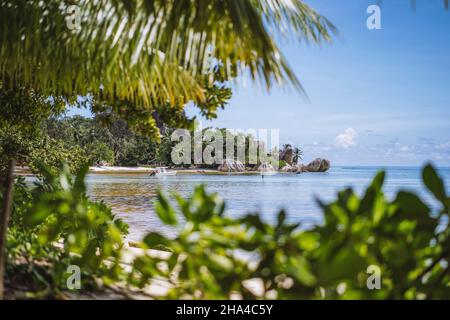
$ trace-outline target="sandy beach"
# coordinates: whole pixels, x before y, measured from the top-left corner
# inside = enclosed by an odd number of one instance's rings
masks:
[[[91,166],[89,170],[90,173],[107,174],[147,174],[156,170],[156,168],[139,166],[137,167],[108,166]],[[168,171],[175,171],[179,174],[200,174],[223,175],[250,175],[261,174],[257,171],[231,172],[223,172],[218,170],[197,168],[197,169],[174,168],[172,169],[168,169]]]

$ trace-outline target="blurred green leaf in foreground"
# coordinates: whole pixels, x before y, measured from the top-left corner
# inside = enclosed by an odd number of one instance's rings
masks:
[[[450,299],[449,261],[450,257],[449,197],[445,189],[445,184],[431,165],[423,167],[423,182],[435,199],[434,210],[417,195],[401,189],[390,201],[383,193],[384,172],[378,173],[362,195],[357,195],[351,188],[340,191],[331,203],[318,202],[323,212],[323,223],[306,230],[288,221],[285,211],[279,212],[275,223],[267,223],[257,214],[248,214],[235,218],[224,214],[225,204],[218,194],[206,192],[204,186],[198,186],[190,198],[185,199],[174,193],[172,200],[159,192],[154,208],[161,221],[174,229],[176,235],[171,238],[157,232],[149,232],[139,245],[143,249],[156,249],[166,254],[154,256],[154,251],[145,250],[125,264],[123,258],[124,238],[128,227],[113,215],[105,204],[90,201],[86,195],[85,178],[86,168],[81,169],[74,178],[66,167],[60,173],[41,168],[41,179],[30,189],[21,178],[16,182],[12,216],[8,237],[7,283],[20,283],[28,287],[28,297],[57,297],[66,290],[67,267],[75,263],[83,271],[82,288],[89,291],[100,290],[118,285],[133,290],[146,287],[155,279],[166,281],[168,290],[159,298],[216,299],[241,298],[304,299]],[[374,269],[379,271],[379,287],[370,283]]]
[[[160,276],[165,277],[174,284],[166,297],[171,298],[226,299],[234,296],[245,298],[314,299],[433,299],[450,298],[449,275],[450,244],[448,220],[449,210],[449,198],[445,190],[443,182],[430,164],[423,168],[423,182],[441,206],[440,212],[432,212],[428,205],[415,194],[400,189],[392,201],[388,200],[382,190],[385,172],[378,173],[362,195],[358,196],[352,189],[346,189],[338,193],[336,200],[330,203],[318,202],[324,214],[324,223],[308,230],[299,230],[298,225],[287,222],[285,213],[280,211],[276,224],[267,224],[256,214],[249,214],[241,218],[233,218],[223,215],[224,204],[217,194],[207,194],[202,186],[197,187],[190,199],[175,198],[178,203],[178,214],[184,221],[176,237],[169,239],[158,233],[149,233],[143,241],[148,248],[163,248],[173,253],[167,261],[148,259]],[[159,216],[163,222],[173,224],[175,210],[163,194],[159,194],[157,206]],[[369,289],[368,281],[373,267],[381,271],[380,289]],[[138,263],[133,274],[147,279],[153,276],[138,268],[143,264]],[[162,262],[167,263],[163,269],[156,267]]]

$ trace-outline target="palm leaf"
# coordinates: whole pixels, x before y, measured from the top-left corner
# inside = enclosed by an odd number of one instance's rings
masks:
[[[28,0],[0,0],[0,79],[11,84],[28,86],[47,94],[59,94],[69,96],[91,93],[113,100],[117,98],[134,101],[138,104],[154,105],[169,101],[172,105],[204,100],[204,93],[198,77],[211,72],[211,68],[218,64],[222,65],[222,77],[230,79],[248,72],[253,80],[259,81],[269,88],[278,83],[288,83],[301,90],[300,84],[273,40],[292,34],[301,40],[318,42],[330,40],[331,33],[335,31],[330,22],[299,0],[174,0],[170,1],[130,0],[82,0],[74,2],[78,5],[80,16],[80,30],[69,30],[67,26],[67,8],[72,2]]]

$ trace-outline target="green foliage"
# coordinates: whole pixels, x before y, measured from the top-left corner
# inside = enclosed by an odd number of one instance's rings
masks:
[[[220,143],[223,158],[226,159],[226,144],[229,143],[233,146],[233,150],[234,160],[239,160],[238,155],[240,156],[240,148],[243,147],[243,163],[247,166],[252,166],[259,165],[261,160],[262,154],[260,151],[256,152],[251,152],[252,148],[256,150],[258,146],[258,140],[251,134],[246,134],[243,132],[232,132],[224,128],[214,128],[208,127],[201,130],[203,139],[201,143],[202,153],[210,144],[214,145],[216,133],[223,138],[221,145]],[[191,149],[191,163],[195,163],[194,151],[195,143],[194,137],[196,133],[192,130],[191,137],[194,142]],[[202,163],[201,167],[216,169],[219,163],[215,163],[210,164]],[[213,136],[212,141],[206,141],[205,137],[207,132]],[[211,152],[211,157],[215,157],[217,149]]]
[[[160,146],[150,138],[139,135],[131,131],[126,121],[118,118],[110,119],[106,122],[102,115],[92,118],[86,118],[81,116],[67,117],[58,119],[52,118],[46,120],[45,129],[49,137],[59,141],[63,141],[65,145],[75,146],[83,151],[85,158],[89,159],[92,164],[96,164],[105,162],[111,165],[130,166],[134,166],[140,164],[147,164],[158,161],[157,148],[163,148],[168,142],[170,145],[170,138],[163,137]]]
[[[318,236],[320,246],[315,251],[316,256],[311,263],[317,271],[317,279],[320,285],[326,284],[325,297],[337,298],[336,287],[343,282],[347,290],[341,295],[345,298],[389,298],[393,299],[448,298],[450,293],[447,286],[449,279],[446,275],[448,271],[441,263],[445,261],[441,255],[445,252],[450,253],[450,247],[444,242],[450,229],[446,227],[443,231],[438,228],[441,222],[441,215],[433,215],[427,205],[416,195],[406,191],[399,191],[393,201],[387,200],[381,189],[384,179],[384,173],[379,173],[361,198],[350,189],[339,192],[337,200],[329,204],[321,204],[325,214],[325,226],[317,228],[312,232]],[[366,280],[364,275],[369,264],[379,266],[383,275],[381,289],[370,291],[366,289]],[[430,165],[424,169],[424,180],[437,173]],[[448,217],[448,211],[443,208],[443,212]]]
[[[39,173],[39,169],[42,163],[54,170],[58,170],[60,168],[66,163],[73,174],[84,166],[86,162],[91,163],[86,151],[77,145],[71,145],[61,140],[57,140],[44,135],[43,135],[41,139],[34,144],[29,153],[30,155],[28,164],[35,173]]]
[[[283,160],[279,160],[278,164],[278,168],[280,169],[286,166],[287,164],[287,162]]]
[[[44,167],[40,169],[41,179],[30,189],[20,177],[15,184],[15,188],[12,215],[7,236],[7,277],[20,283],[24,283],[36,294],[50,297],[67,288],[66,279],[71,274],[67,272],[68,265],[78,265],[82,271],[83,289],[93,288],[100,284],[107,284],[120,280],[123,268],[119,265],[123,243],[122,237],[127,233],[127,225],[119,219],[115,218],[110,209],[102,202],[90,202],[86,195],[86,187],[84,181],[87,168],[85,165],[73,178],[69,169],[65,167],[57,173]]]
[[[48,96],[44,96],[37,92],[26,87],[12,87],[7,83],[0,82],[0,103],[2,110],[0,117],[0,127],[11,126],[25,130],[37,130],[37,124],[51,115],[58,115],[62,113],[65,108],[66,101],[60,97]]]
[[[107,144],[99,141],[95,141],[88,145],[86,149],[86,153],[88,154],[90,159],[90,163],[96,164],[105,162],[111,165],[114,164],[114,153]]]
[[[175,106],[167,102],[162,103],[149,109],[144,107],[136,106],[135,101],[123,100],[116,100],[112,102],[108,100],[102,100],[101,97],[94,97],[90,102],[92,111],[97,115],[97,120],[108,127],[119,119],[125,120],[128,129],[138,136],[147,137],[152,139],[152,141],[160,142],[161,136],[167,128],[183,128],[193,130],[196,117],[188,117],[182,104]],[[199,108],[201,115],[208,119],[216,118],[218,109],[223,109],[231,98],[232,94],[231,88],[225,83],[225,79],[220,72],[221,68],[217,67],[208,74],[203,76],[204,80],[202,81],[204,88],[203,93],[206,99],[196,102],[195,106]],[[213,76],[216,80],[211,83],[208,79]],[[134,112],[129,112],[131,108]]]
[[[41,161],[54,168],[61,166],[62,162],[67,162],[74,173],[88,159],[92,164],[103,163],[114,164],[123,166],[156,163],[171,165],[170,155],[173,144],[170,140],[171,130],[166,126],[192,128],[195,118],[187,117],[182,107],[175,107],[166,102],[149,110],[136,106],[135,102],[116,99],[114,102],[97,97],[88,96],[67,101],[61,97],[45,97],[38,92],[20,87],[12,87],[0,81],[0,103],[2,110],[0,117],[0,171],[3,170],[10,157],[16,158],[18,165],[28,165],[34,170],[36,161]],[[217,81],[211,84],[205,83],[204,93],[207,98],[198,105],[203,115],[209,118],[215,117],[218,109],[223,108],[231,97],[231,88],[218,80],[225,81],[216,69]],[[96,115],[93,119],[76,116],[69,118],[60,118],[69,102],[76,105],[89,106]]]
[[[43,137],[41,125],[42,121],[51,115],[57,116],[62,113],[65,108],[65,101],[59,97],[45,97],[34,91],[24,87],[13,87],[0,81],[0,104],[1,108],[0,119],[0,173],[4,170],[6,164],[11,157],[16,159],[19,164],[30,162],[30,155],[32,151],[42,148],[42,139]]]
[[[145,246],[150,248],[163,247],[172,253],[167,261],[163,260],[143,258],[136,260],[133,275],[136,283],[145,282],[156,269],[157,275],[167,277],[174,285],[166,297],[171,298],[226,299],[237,293],[245,298],[256,298],[260,296],[250,290],[245,284],[249,279],[259,278],[263,283],[262,298],[274,291],[278,292],[280,298],[286,295],[282,286],[288,277],[294,277],[294,281],[311,285],[315,278],[304,268],[309,265],[302,255],[303,249],[299,244],[299,234],[294,231],[299,225],[287,223],[285,212],[279,212],[278,221],[274,226],[263,222],[257,214],[251,214],[237,219],[223,216],[225,204],[217,194],[207,194],[203,186],[198,186],[191,198],[186,200],[175,196],[179,206],[179,213],[185,221],[181,230],[174,240],[154,232],[148,234],[144,239]],[[163,222],[172,224],[176,222],[175,210],[163,195],[158,195],[157,214]],[[166,262],[166,269],[157,269],[160,262]],[[147,264],[153,265],[148,269]]]
[[[170,138],[175,129],[163,126],[159,144],[149,137],[138,134],[131,130],[127,122],[114,116],[110,117],[102,114],[96,116],[92,119],[79,116],[60,118],[61,119],[49,118],[45,124],[45,129],[50,139],[63,142],[58,148],[64,154],[64,148],[73,147],[79,147],[85,155],[81,159],[89,158],[93,164],[105,161],[105,162],[121,166],[131,166],[153,164],[173,166],[171,155],[173,149],[177,142],[173,142]],[[225,143],[226,136],[234,140],[234,154],[238,155],[238,144],[244,142],[246,163],[250,162],[250,144],[256,145],[256,140],[253,136],[240,133],[232,134],[225,129],[214,129],[221,133]],[[193,141],[191,141],[191,163],[194,163],[194,150]],[[202,164],[202,167],[218,168],[216,163],[210,165]],[[202,141],[202,151],[208,146],[210,142]],[[212,128],[204,128],[201,133],[205,136],[205,131]],[[69,164],[79,158],[75,157]],[[72,166],[77,167],[76,161]],[[191,131],[191,138],[195,133]],[[71,152],[76,156],[76,152]]]
[[[303,160],[303,154],[304,156],[303,150],[298,147],[295,147],[293,153],[293,163],[296,164],[300,161],[298,160]]]
[[[13,126],[0,127],[0,172],[5,169],[9,157],[17,158],[20,165],[28,165],[32,171],[37,172],[38,163],[44,163],[48,166],[54,169],[61,167],[62,163],[66,162],[74,173],[86,162],[86,151],[77,145],[66,143],[62,140],[54,139],[45,134],[41,129],[35,131],[23,130]]]
[[[386,198],[382,190],[385,173],[380,172],[360,198],[352,189],[340,191],[336,200],[330,203],[319,203],[324,213],[324,223],[309,230],[299,231],[296,224],[287,223],[285,212],[279,212],[277,224],[272,225],[262,221],[258,215],[250,214],[240,218],[231,218],[223,215],[224,204],[217,194],[208,195],[202,186],[198,187],[191,198],[186,200],[174,195],[180,209],[174,209],[163,194],[159,193],[155,211],[164,223],[178,226],[179,231],[175,238],[169,238],[154,232],[148,234],[143,241],[146,248],[164,248],[172,253],[168,260],[143,257],[136,260],[132,276],[133,282],[142,285],[155,275],[165,277],[173,284],[167,298],[191,298],[222,299],[237,294],[245,298],[265,297],[315,299],[435,299],[450,298],[450,254],[449,199],[443,183],[432,166],[428,165],[423,170],[424,183],[435,196],[442,209],[435,214],[416,194],[400,190],[392,201]],[[371,264],[381,269],[381,288],[377,290],[368,290],[368,268]],[[261,283],[262,292],[256,293],[249,288],[248,279]],[[177,217],[183,217],[183,225],[177,224]],[[162,263],[166,263],[164,268],[157,267]]]
[[[29,290],[37,296],[52,296],[64,289],[67,276],[67,266],[74,264],[80,266],[83,273],[82,284],[84,289],[113,284],[124,283],[142,288],[156,278],[166,280],[171,286],[165,298],[223,299],[239,296],[243,298],[312,299],[437,299],[450,298],[450,255],[449,198],[442,180],[430,164],[423,168],[423,182],[434,197],[439,211],[434,211],[414,193],[400,190],[391,201],[382,192],[385,173],[379,172],[360,197],[351,188],[339,192],[336,199],[328,203],[319,202],[324,214],[324,223],[304,231],[288,221],[285,211],[279,212],[276,222],[271,224],[262,220],[258,214],[248,214],[237,219],[224,214],[225,204],[218,194],[208,194],[203,186],[198,186],[191,197],[186,199],[174,194],[176,208],[164,194],[159,193],[155,205],[155,212],[164,224],[175,227],[176,235],[172,238],[153,231],[144,236],[141,247],[164,250],[169,255],[151,255],[147,251],[133,259],[131,268],[124,268],[122,257],[123,236],[127,231],[126,225],[114,216],[104,204],[89,201],[85,193],[86,166],[73,177],[67,167],[58,174],[41,167],[42,177],[31,190],[20,177],[15,185],[13,209],[7,241],[8,262],[7,277],[13,283],[25,281]],[[368,286],[370,265],[378,267],[381,273],[380,290],[370,290]]]

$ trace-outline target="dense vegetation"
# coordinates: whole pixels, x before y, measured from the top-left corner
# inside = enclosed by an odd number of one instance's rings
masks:
[[[174,166],[171,156],[172,151],[178,141],[170,139],[174,129],[163,127],[159,143],[146,136],[132,131],[125,120],[117,118],[105,125],[102,118],[98,116],[91,118],[79,116],[72,117],[52,117],[40,120],[40,124],[34,128],[31,136],[29,130],[22,130],[13,126],[0,128],[0,149],[3,154],[3,164],[11,154],[17,157],[19,165],[27,165],[34,169],[39,162],[55,168],[59,167],[62,162],[66,162],[73,171],[79,168],[85,163],[89,163],[93,165],[104,164],[120,166],[155,165]],[[245,156],[248,163],[250,144],[258,144],[253,136],[241,134],[245,143]],[[194,164],[194,141],[191,140],[191,163]],[[238,144],[237,135],[233,134],[235,151]],[[201,167],[217,168],[217,164],[208,165],[203,163]],[[202,151],[206,148],[208,142],[204,140],[202,144]],[[225,138],[226,129],[219,129]],[[209,129],[205,128],[203,132]]]
[[[161,192],[155,205],[156,212],[164,224],[177,227],[178,235],[169,238],[155,231],[147,234],[140,245],[143,249],[150,248],[166,251],[167,257],[156,256],[149,252],[132,259],[130,268],[122,261],[123,237],[127,231],[126,225],[114,216],[104,204],[89,201],[85,193],[84,176],[87,168],[81,169],[73,179],[67,168],[56,174],[43,168],[41,179],[30,189],[18,178],[8,239],[7,286],[20,292],[22,297],[64,297],[68,292],[66,283],[69,265],[78,265],[82,272],[82,292],[120,286],[126,293],[147,286],[154,278],[163,279],[169,286],[165,298],[280,298],[333,299],[364,298],[377,299],[429,299],[450,298],[450,228],[449,224],[450,200],[443,183],[432,166],[428,165],[423,170],[423,181],[428,190],[433,194],[440,209],[435,213],[415,194],[400,190],[393,200],[387,200],[382,190],[385,173],[381,171],[360,197],[351,188],[339,192],[336,200],[329,203],[320,203],[324,213],[324,223],[308,230],[299,230],[297,224],[287,223],[286,212],[278,213],[278,222],[273,225],[264,222],[258,214],[248,214],[235,219],[224,215],[225,204],[217,194],[208,194],[203,186],[199,186],[189,200],[174,195],[177,205],[176,209]],[[380,288],[371,290],[367,286],[369,265],[380,269]],[[258,291],[248,280],[258,284]]]
[[[93,164],[106,163],[111,165],[128,166],[134,166],[140,164],[147,164],[161,162],[166,162],[170,160],[170,149],[165,152],[159,152],[167,149],[170,138],[167,134],[164,134],[160,145],[150,138],[135,133],[129,129],[126,121],[119,119],[112,121],[109,126],[104,126],[99,117],[89,118],[85,118],[81,116],[75,116],[68,118],[50,118],[44,124],[44,129],[46,134],[53,139],[60,141],[67,145],[78,146],[83,152],[83,157]]]
[[[127,225],[120,220],[115,218],[106,204],[90,202],[85,193],[84,178],[88,167],[83,167],[73,179],[67,166],[58,174],[41,166],[40,180],[31,188],[25,185],[23,178],[18,178],[15,184],[15,189],[12,214],[7,235],[7,247],[6,285],[19,292],[18,298],[60,297],[61,288],[67,288],[68,266],[75,265],[79,267],[82,273],[84,289],[92,289],[101,284],[108,284],[120,280],[119,265],[123,243],[123,237],[127,232]],[[25,288],[24,293],[20,288]]]
[[[64,160],[73,166],[73,170],[81,165],[82,150],[75,145],[67,144],[62,141],[48,136],[43,128],[43,123],[51,116],[56,117],[62,115],[69,101],[59,97],[46,97],[33,90],[21,87],[16,88],[4,83],[0,82],[0,103],[2,110],[0,117],[0,173],[2,176],[9,159],[15,159],[19,164],[26,163],[34,167],[37,158],[51,166],[56,167]]]

